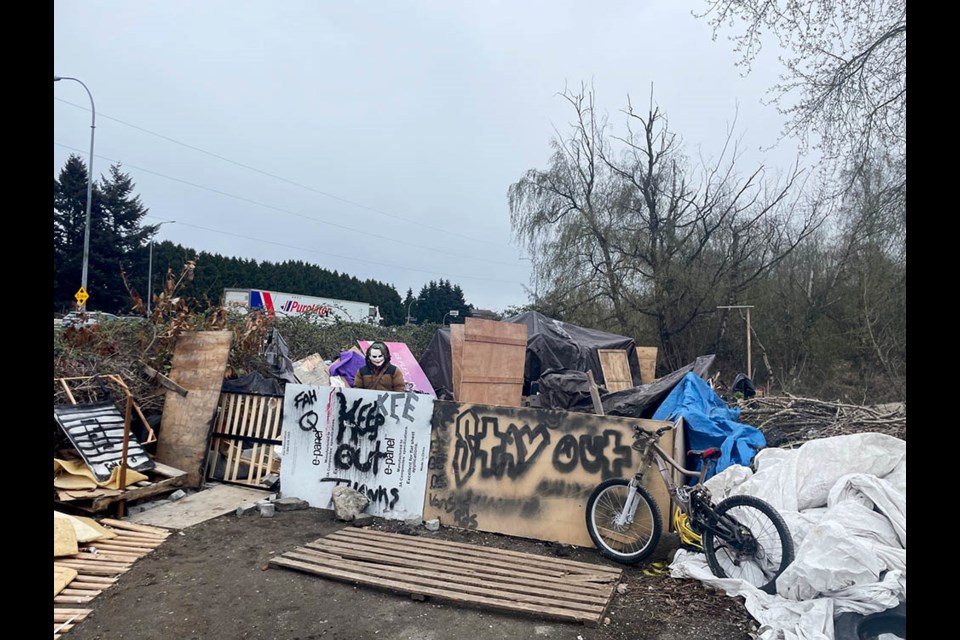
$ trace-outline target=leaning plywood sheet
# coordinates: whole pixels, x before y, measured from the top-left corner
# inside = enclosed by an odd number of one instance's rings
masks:
[[[416,359],[405,343],[399,342],[384,342],[389,351],[391,363],[399,368],[404,377],[405,383],[405,391],[410,391],[427,394],[436,397],[436,393]],[[357,342],[365,354],[371,343],[370,341],[361,340]]]
[[[661,421],[630,419],[539,409],[526,409],[437,401],[435,405],[424,519],[439,518],[442,524],[581,546],[592,546],[585,524],[585,505],[592,490],[605,479],[629,477],[636,468],[639,453],[632,449],[634,423],[650,430],[669,424]],[[666,527],[670,501],[662,479],[654,469],[644,477],[661,509]],[[673,448],[672,435],[669,431],[659,442],[669,452]]]
[[[55,597],[67,587],[73,579],[77,576],[78,572],[74,569],[67,567],[60,567],[55,565],[53,569],[54,571],[54,583],[53,596]],[[76,549],[73,553],[77,553]]]
[[[199,486],[202,479],[210,435],[221,389],[232,339],[232,331],[204,331],[200,332],[185,332],[178,337],[173,356],[170,379],[187,390],[186,398],[173,391],[166,392],[156,453],[157,460],[187,473],[186,486]]]
[[[280,477],[283,494],[306,500],[312,507],[332,509],[332,491],[339,485],[349,486],[367,495],[371,502],[366,513],[391,519],[417,518],[422,514],[430,441],[430,432],[434,398],[428,395],[409,392],[381,392],[363,389],[321,387],[288,384],[286,384],[283,417],[283,451]]]
[[[126,454],[125,463],[127,468],[142,472],[153,468],[153,463],[135,438],[129,432],[129,424],[114,403],[107,401],[97,403],[54,406],[54,418],[93,473],[99,483],[109,480],[114,469],[119,467],[124,459],[124,442],[126,433]]]
[[[463,402],[474,402],[486,404],[519,407],[522,394],[527,337],[526,325],[471,318],[466,318],[464,325],[462,355],[460,361],[460,386],[457,400]]]
[[[54,557],[72,555],[78,553],[78,543],[76,533],[71,523],[61,518],[56,517],[56,511],[53,522],[54,541],[53,552]]]
[[[626,350],[606,349],[598,349],[598,355],[600,360],[604,378],[605,385],[608,392],[615,392],[634,387],[628,361]]]
[[[643,347],[637,346],[636,348],[641,377],[641,384],[651,384],[656,378],[656,371],[657,347]]]

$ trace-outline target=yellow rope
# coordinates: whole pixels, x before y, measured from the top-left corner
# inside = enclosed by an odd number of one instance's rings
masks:
[[[678,534],[682,543],[694,547],[698,549],[702,549],[702,544],[701,537],[690,528],[687,515],[682,512],[680,508],[676,508],[674,512],[673,522],[675,530]]]

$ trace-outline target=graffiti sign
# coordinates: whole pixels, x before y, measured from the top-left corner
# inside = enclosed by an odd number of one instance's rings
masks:
[[[364,493],[371,501],[366,513],[393,519],[404,519],[421,516],[426,483],[433,397],[410,392],[399,393],[337,387],[287,384],[285,392],[283,426],[284,431],[281,485],[284,494],[301,498],[314,507],[333,509],[332,494],[334,487],[345,485]]]
[[[424,518],[439,518],[443,524],[579,545],[591,545],[584,522],[586,501],[595,486],[606,479],[627,477],[633,472],[637,454],[632,448],[633,423],[645,423],[646,428],[656,428],[666,423],[655,421],[618,418],[550,410],[436,401],[434,405],[433,431],[429,459]]]

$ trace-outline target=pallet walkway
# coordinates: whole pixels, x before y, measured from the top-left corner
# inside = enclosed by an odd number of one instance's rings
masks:
[[[382,532],[369,529],[347,528],[271,559],[270,564],[337,580],[407,594],[421,601],[427,597],[470,606],[522,613],[543,618],[578,622],[594,627],[602,621],[622,573],[621,569],[570,560],[420,537]]]
[[[117,537],[80,544],[78,554],[54,558],[54,566],[74,569],[78,574],[54,598],[54,636],[55,640],[85,618],[93,610],[84,608],[72,608],[78,605],[86,605],[117,581],[118,576],[126,572],[136,560],[148,554],[165,540],[172,533],[160,528],[141,525],[113,519],[103,519],[99,523],[115,533]]]

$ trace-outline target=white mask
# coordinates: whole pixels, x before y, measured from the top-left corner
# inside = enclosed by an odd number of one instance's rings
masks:
[[[385,358],[381,350],[377,349],[371,349],[369,355],[370,362],[376,367],[380,367],[384,364]]]

